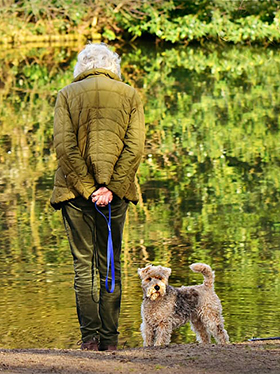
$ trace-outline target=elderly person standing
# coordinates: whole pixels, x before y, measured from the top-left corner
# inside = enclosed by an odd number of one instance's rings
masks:
[[[89,44],[78,54],[78,61],[74,70],[74,81],[59,92],[55,106],[54,129],[54,141],[58,162],[51,203],[55,209],[62,209],[63,218],[74,262],[76,303],[82,338],[81,349],[92,350],[116,350],[118,341],[118,325],[121,297],[121,265],[120,260],[122,236],[126,213],[129,202],[137,203],[138,199],[135,183],[135,175],[143,154],[145,133],[143,108],[139,97],[135,89],[121,81],[120,58],[104,44]],[[95,209],[95,203],[103,214],[108,217],[109,205],[111,210],[111,229],[113,244],[115,271],[115,288],[113,293],[107,292],[105,285],[107,270],[107,250],[108,228],[105,218]],[[112,277],[108,279],[112,282]]]

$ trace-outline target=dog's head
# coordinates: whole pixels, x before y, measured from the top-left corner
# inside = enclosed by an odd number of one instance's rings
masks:
[[[146,297],[153,301],[159,298],[164,296],[166,292],[166,287],[168,283],[168,279],[171,273],[171,269],[166,267],[149,265],[144,268],[138,269],[138,273],[142,281],[142,286],[144,294],[144,297]]]

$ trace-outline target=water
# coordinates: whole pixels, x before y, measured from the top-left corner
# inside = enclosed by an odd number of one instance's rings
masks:
[[[161,264],[172,268],[170,283],[175,286],[195,284],[202,281],[202,277],[191,272],[189,264],[199,261],[209,263],[216,272],[216,290],[222,301],[226,326],[232,342],[239,342],[254,337],[279,336],[280,315],[279,288],[280,197],[279,150],[279,92],[280,54],[277,50],[248,47],[203,47],[157,48],[152,44],[141,45],[134,49],[124,49],[122,63],[124,81],[137,86],[145,104],[147,131],[146,153],[138,174],[138,183],[143,196],[137,207],[131,205],[126,222],[123,245],[123,295],[120,322],[120,345],[134,347],[143,344],[140,333],[142,292],[137,270],[148,263]],[[20,49],[0,50],[2,65],[0,69],[1,91],[0,132],[1,146],[0,203],[1,207],[0,224],[0,288],[0,346],[8,348],[44,347],[49,348],[75,348],[80,337],[75,308],[72,261],[60,214],[48,206],[56,162],[52,145],[53,107],[58,90],[70,82],[76,53],[82,47],[77,45],[56,47],[28,45]],[[174,331],[172,342],[182,343],[195,342],[195,337],[188,325]]]

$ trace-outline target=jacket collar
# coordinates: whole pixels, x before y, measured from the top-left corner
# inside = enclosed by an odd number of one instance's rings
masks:
[[[111,79],[114,79],[120,81],[122,80],[118,77],[118,75],[108,70],[99,68],[97,69],[93,69],[87,70],[84,72],[78,75],[73,81],[73,82],[77,82],[82,80],[85,79],[100,75],[105,76]]]

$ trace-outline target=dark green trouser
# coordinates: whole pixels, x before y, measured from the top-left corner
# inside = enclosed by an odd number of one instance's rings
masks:
[[[107,293],[105,286],[105,282],[107,270],[107,249],[108,227],[104,218],[101,214],[97,212],[93,203],[80,197],[65,203],[62,208],[64,222],[74,261],[75,278],[74,283],[76,295],[76,300],[77,310],[83,342],[87,342],[93,338],[99,338],[101,347],[106,347],[109,345],[116,345],[118,341],[118,322],[120,310],[121,294],[121,266],[120,259],[122,235],[128,203],[114,195],[111,205],[111,226],[114,252],[115,274],[116,285],[113,293]],[[105,215],[108,219],[108,207],[103,208],[99,208]],[[111,287],[111,279],[109,276],[109,287]]]

